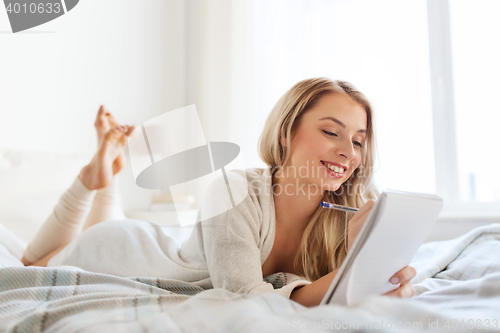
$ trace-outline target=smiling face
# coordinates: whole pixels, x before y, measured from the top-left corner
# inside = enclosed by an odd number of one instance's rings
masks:
[[[316,104],[303,115],[300,123],[292,136],[290,150],[290,158],[284,168],[291,167],[297,170],[297,175],[303,183],[316,184],[323,191],[336,191],[352,174],[360,165],[362,158],[362,150],[366,140],[367,116],[365,109],[358,103],[345,94],[326,94],[319,99]]]

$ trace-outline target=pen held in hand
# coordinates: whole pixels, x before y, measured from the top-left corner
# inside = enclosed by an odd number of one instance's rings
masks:
[[[321,207],[333,209],[340,210],[348,212],[356,212],[360,209],[358,208],[350,207],[342,205],[327,203],[329,202],[322,201],[320,205]]]

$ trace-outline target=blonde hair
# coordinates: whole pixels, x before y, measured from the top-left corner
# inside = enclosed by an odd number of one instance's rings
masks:
[[[343,184],[335,191],[325,191],[323,201],[361,208],[369,199],[378,199],[379,193],[373,179],[373,172],[376,150],[373,113],[372,107],[366,96],[349,83],[345,81],[333,81],[326,78],[312,78],[301,81],[296,84],[281,97],[267,118],[263,132],[260,137],[258,145],[259,155],[265,163],[273,168],[284,166],[290,157],[290,146],[291,138],[300,124],[303,115],[317,103],[320,98],[326,94],[345,94],[358,103],[365,109],[367,117],[367,131],[366,141],[362,149],[362,157],[361,164]],[[294,269],[311,282],[316,280],[340,267],[347,254],[348,222],[354,214],[336,210],[317,208],[305,230],[299,248],[294,260]],[[285,138],[287,143],[285,148],[280,142],[280,138]]]

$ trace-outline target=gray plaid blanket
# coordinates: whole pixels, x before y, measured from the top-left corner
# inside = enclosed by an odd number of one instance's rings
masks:
[[[353,307],[330,305],[312,308],[307,308],[274,293],[243,295],[220,289],[205,290],[195,285],[175,280],[140,277],[125,278],[90,272],[38,267],[9,267],[0,269],[0,332],[214,332],[255,331],[262,332],[304,332],[342,329],[347,332],[372,331],[393,332],[398,328],[408,331],[469,331],[500,331],[500,223],[477,228],[453,240],[427,243],[421,246],[411,263],[419,272],[412,281],[416,291],[415,297],[408,299],[374,296]],[[267,278],[277,289],[284,284],[287,275],[279,273]]]

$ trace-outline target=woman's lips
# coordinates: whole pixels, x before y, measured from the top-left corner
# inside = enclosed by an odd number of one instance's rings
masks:
[[[336,166],[343,169],[345,173],[346,170],[347,172],[348,167],[335,162],[327,161],[320,160],[320,162],[324,164],[328,164]]]
[[[321,165],[332,177],[337,178],[343,178],[344,176],[344,174],[341,174],[341,175],[334,172],[328,168],[322,163],[321,164]]]

